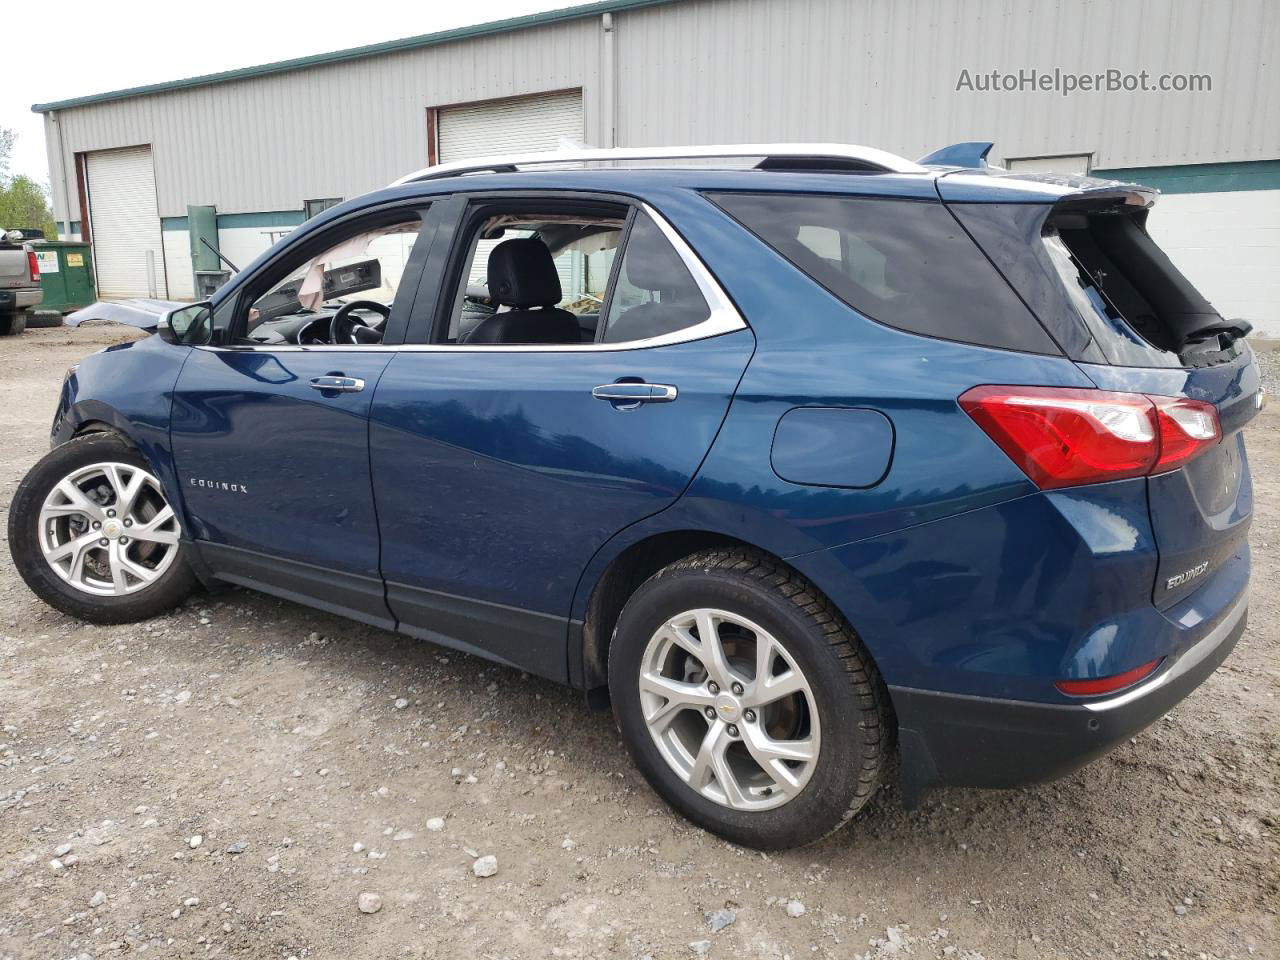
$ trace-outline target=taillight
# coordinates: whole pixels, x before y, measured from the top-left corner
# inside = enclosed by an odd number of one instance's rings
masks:
[[[1220,440],[1221,434],[1215,406],[1195,400],[1078,388],[1006,386],[978,386],[959,397],[959,405],[1041,489],[1053,489],[1166,472],[1177,468]]]
[[[27,256],[31,283],[38,283],[40,279],[40,271],[37,257],[33,251],[28,251]]]
[[[1055,682],[1055,686],[1064,693],[1074,696],[1095,696],[1114,692],[1137,683],[1149,676],[1158,668],[1164,658],[1158,658],[1123,673],[1107,677],[1082,680],[1062,680]]]
[[[1150,397],[1155,406],[1160,433],[1160,452],[1152,473],[1166,472],[1178,468],[1209,446],[1218,442],[1221,438],[1217,409],[1211,404],[1184,398]]]

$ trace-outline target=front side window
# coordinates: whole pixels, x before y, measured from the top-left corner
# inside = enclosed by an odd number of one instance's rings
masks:
[[[312,345],[330,343],[356,345],[380,343],[415,244],[423,224],[417,211],[404,211],[392,219],[331,230],[327,248],[299,254],[279,268],[285,275],[254,297],[247,311],[243,336],[247,343]]]

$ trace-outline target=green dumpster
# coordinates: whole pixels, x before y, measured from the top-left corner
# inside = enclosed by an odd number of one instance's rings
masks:
[[[97,300],[90,243],[78,241],[44,241],[32,244],[39,265],[43,300],[39,309],[67,313],[88,306]]]

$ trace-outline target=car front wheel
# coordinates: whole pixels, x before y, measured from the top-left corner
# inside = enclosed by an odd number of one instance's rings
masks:
[[[808,582],[769,558],[746,551],[712,551],[687,558],[662,569],[637,590],[621,613],[609,655],[609,683],[616,719],[635,762],[658,793],[690,820],[736,843],[766,849],[794,847],[820,839],[852,818],[878,787],[890,746],[891,728],[885,688],[864,646],[843,618]]]
[[[72,440],[52,450],[32,468],[19,487],[10,510],[8,530],[10,550],[19,573],[37,596],[64,613],[96,623],[124,623],[155,616],[177,605],[190,594],[197,581],[185,558],[178,518],[155,474],[139,452],[114,435],[94,434]]]

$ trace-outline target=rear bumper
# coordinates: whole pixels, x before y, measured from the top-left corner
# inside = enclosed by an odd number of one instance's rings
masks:
[[[43,292],[41,288],[23,288],[0,290],[0,312],[6,313],[18,310],[24,310],[39,305],[43,299]]]
[[[1112,696],[1074,703],[1052,704],[942,693],[904,687],[889,687],[898,714],[904,803],[914,807],[933,786],[958,786],[1001,788],[1017,787],[1062,777],[1105,753],[1161,717],[1209,677],[1228,656],[1246,627],[1248,595],[1245,591],[1205,635],[1139,685]]]

